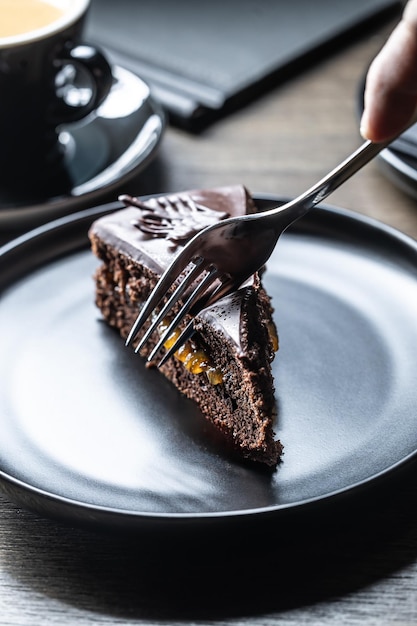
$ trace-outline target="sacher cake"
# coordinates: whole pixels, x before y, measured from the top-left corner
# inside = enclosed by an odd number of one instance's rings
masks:
[[[242,457],[274,467],[280,459],[283,445],[274,437],[273,426],[275,413],[274,384],[270,365],[278,348],[278,336],[272,317],[271,301],[263,286],[260,273],[256,273],[242,288],[200,313],[194,323],[196,334],[159,369],[183,394],[197,403],[203,415]],[[122,337],[126,338],[144,302],[163,271],[188,239],[204,227],[226,217],[255,212],[257,208],[249,192],[242,185],[208,190],[192,190],[179,195],[186,200],[188,210],[184,210],[184,202],[179,203],[176,195],[154,197],[143,202],[129,196],[120,197],[126,207],[95,220],[89,232],[93,252],[102,262],[95,275],[96,287],[96,303],[107,323],[116,328]],[[146,357],[157,341],[158,335],[147,343],[140,353]]]

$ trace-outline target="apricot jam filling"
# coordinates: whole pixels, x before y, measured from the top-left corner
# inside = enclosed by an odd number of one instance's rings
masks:
[[[278,351],[279,347],[279,341],[275,325],[271,322],[270,321],[267,325],[267,327],[268,333],[274,353]]]
[[[223,383],[223,376],[221,371],[215,367],[206,353],[195,341],[189,339],[176,351],[174,355],[184,366],[189,372],[196,375],[205,373],[209,382],[213,385],[217,385]],[[268,323],[268,332],[274,353],[278,350],[279,345],[278,338],[275,327],[273,323]],[[178,329],[168,337],[163,346],[168,350],[174,345],[180,334],[180,330]],[[167,329],[171,320],[164,319],[159,326],[158,330],[161,336]]]
[[[191,339],[186,342],[176,351],[174,356],[179,360],[190,373],[195,374],[200,374],[205,373],[209,382],[213,385],[217,385],[223,383],[223,376],[220,370],[214,366],[204,350],[198,346],[196,342]],[[173,346],[181,332],[177,330],[172,333],[164,344],[164,348],[168,349]],[[164,320],[160,325],[158,329],[161,335],[168,328],[169,320]]]

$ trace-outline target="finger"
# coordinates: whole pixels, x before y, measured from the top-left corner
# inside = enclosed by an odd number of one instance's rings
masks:
[[[387,140],[394,137],[406,127],[414,114],[417,104],[417,0],[411,0],[407,6],[402,19],[391,35],[384,47],[374,60],[367,74],[364,102],[364,110],[361,121],[361,133],[364,137],[376,142]]]

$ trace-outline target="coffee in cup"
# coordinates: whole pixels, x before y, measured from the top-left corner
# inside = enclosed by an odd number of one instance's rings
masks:
[[[36,30],[40,29],[53,23],[63,16],[64,12],[63,8],[42,0],[0,0],[0,13],[1,17],[0,24],[0,38],[13,37]]]
[[[82,41],[82,35],[90,0],[0,0],[0,189],[21,188],[23,184],[42,186],[49,180],[54,180],[62,165],[63,149],[59,141],[59,125],[81,120],[101,105],[112,86],[112,74],[110,66],[102,52],[95,47]]]

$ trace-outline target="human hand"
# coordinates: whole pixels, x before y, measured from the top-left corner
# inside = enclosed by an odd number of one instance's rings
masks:
[[[406,6],[401,20],[394,30],[384,46],[372,63],[367,75],[364,99],[364,108],[360,128],[362,136],[375,142],[380,142],[391,139],[401,132],[409,124],[417,106],[417,0],[409,0]]]

